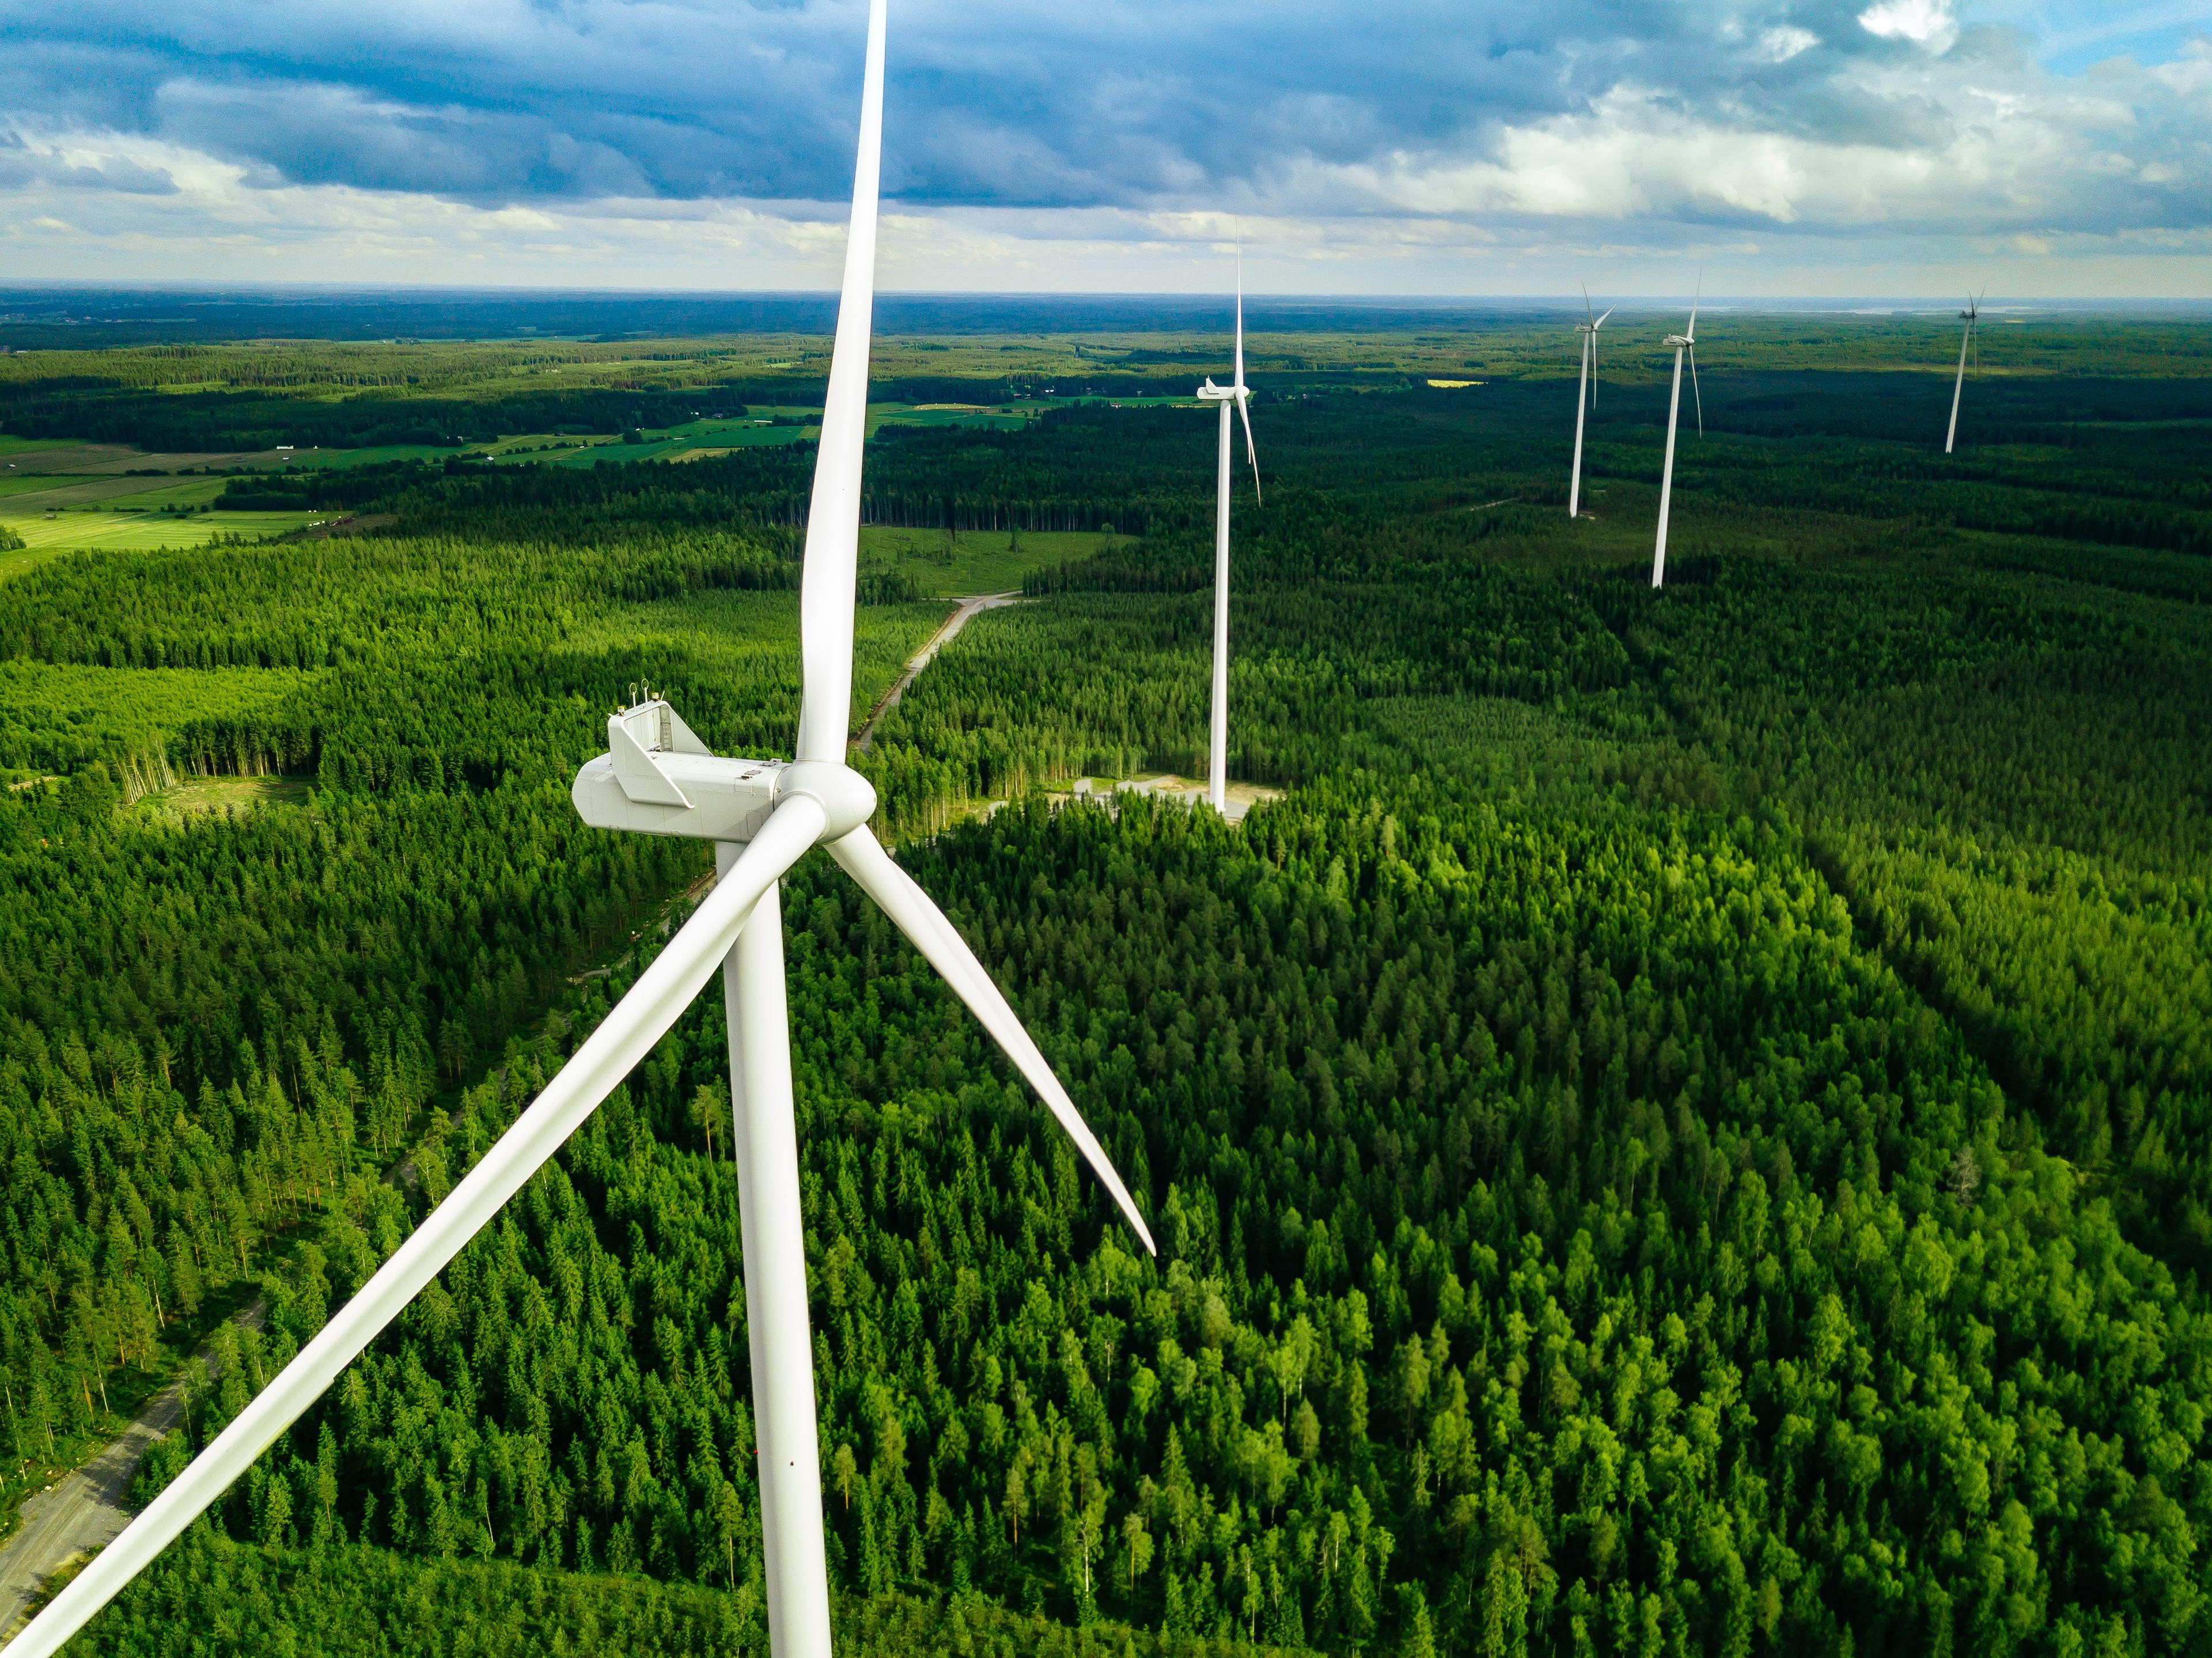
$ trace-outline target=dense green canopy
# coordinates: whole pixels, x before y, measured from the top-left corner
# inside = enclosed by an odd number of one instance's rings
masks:
[[[1407,1653],[2183,1653],[2206,1644],[2212,1366],[2212,646],[2203,412],[2177,382],[2150,400],[2160,441],[2116,427],[2104,382],[2005,396],[2008,437],[1948,467],[1880,434],[1882,384],[1762,369],[1715,398],[1713,439],[1683,453],[1670,587],[1647,587],[1654,432],[1612,406],[1594,430],[1589,522],[1557,511],[1553,386],[1284,397],[1265,406],[1267,506],[1238,501],[1231,776],[1289,789],[1234,827],[1176,806],[1047,800],[1070,780],[1200,768],[1210,642],[1210,429],[1180,410],[1072,409],[1024,433],[887,432],[871,455],[872,515],[1021,564],[1024,537],[1061,537],[1027,560],[1029,602],[978,617],[887,715],[861,756],[905,861],[996,971],[1154,1221],[1150,1260],[946,988],[826,863],[802,864],[785,896],[832,1568],[852,1648],[1184,1653],[1218,1644]],[[629,683],[650,680],[723,750],[781,753],[796,710],[794,519],[810,456],[770,448],[589,471],[401,466],[343,485],[397,520],[368,537],[56,559],[0,589],[0,1377],[21,1475],[60,1465],[211,1333],[189,1421],[141,1473],[150,1494],[374,1268],[623,992],[697,891],[703,848],[584,829],[566,790]],[[365,1621],[411,1655],[483,1620],[542,1632],[593,1608],[577,1651],[758,1652],[764,1642],[738,1223],[717,985],[558,1157],[177,1551],[88,1631],[90,1650],[181,1653],[192,1607],[248,1645]],[[914,535],[867,553],[855,720],[945,614],[910,600],[928,552]]]

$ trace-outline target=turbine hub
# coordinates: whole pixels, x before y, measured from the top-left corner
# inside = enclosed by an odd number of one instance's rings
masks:
[[[778,801],[796,796],[811,797],[823,810],[826,821],[822,841],[836,841],[868,823],[877,807],[877,795],[872,785],[856,771],[841,762],[798,762],[781,768],[775,785]]]

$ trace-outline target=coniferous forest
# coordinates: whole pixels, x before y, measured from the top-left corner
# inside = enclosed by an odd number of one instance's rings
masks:
[[[1744,320],[1707,350],[1706,435],[1681,446],[1667,587],[1648,586],[1664,392],[1656,354],[1611,370],[1585,451],[1586,519],[1565,513],[1574,340],[1550,320],[1393,337],[1255,336],[1263,503],[1237,499],[1230,775],[1267,796],[1237,823],[1108,783],[1204,769],[1212,622],[1212,421],[1158,399],[1193,378],[1168,341],[1091,346],[1081,381],[941,347],[931,370],[1024,414],[996,428],[884,419],[871,444],[854,708],[856,731],[961,595],[1021,588],[949,643],[856,750],[887,838],[994,972],[1133,1189],[1161,1248],[1151,1260],[963,1006],[848,882],[810,857],[783,895],[830,1562],[842,1650],[1060,1655],[2017,1655],[2104,1658],[2212,1650],[2212,397],[2202,328],[2051,321],[1969,392],[1960,452],[1941,454],[1945,363],[1910,321]],[[807,439],[581,467],[457,447],[443,428],[601,434],[717,406],[799,407],[819,380],[769,383],[743,345],[658,351],[635,408],[513,385],[551,345],[390,348],[318,344],[22,354],[0,387],[1,441],[170,440],[147,422],[222,416],[161,387],[233,379],[238,420],[382,446],[226,488],[331,519],[299,534],[0,563],[0,1372],[9,1511],[181,1375],[186,1415],[137,1473],[147,1501],[375,1270],[626,991],[711,878],[702,847],[585,828],[568,787],[631,686],[649,682],[720,752],[788,753]],[[224,1501],[78,1638],[77,1652],[766,1654],[739,1230],[720,980],[585,1128]]]

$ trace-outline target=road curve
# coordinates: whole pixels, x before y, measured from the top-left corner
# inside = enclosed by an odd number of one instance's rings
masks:
[[[922,648],[910,659],[902,676],[876,704],[854,745],[863,751],[870,748],[880,720],[900,701],[906,689],[945,644],[957,635],[972,617],[987,610],[1010,605],[1021,600],[1018,592],[1006,592],[958,600],[958,608]]]

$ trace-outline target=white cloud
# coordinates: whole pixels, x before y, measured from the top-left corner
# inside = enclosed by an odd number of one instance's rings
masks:
[[[1957,120],[1941,145],[1906,145],[1821,139],[1769,124],[1695,112],[1656,90],[1622,86],[1598,100],[1587,112],[1504,130],[1485,158],[1401,154],[1378,163],[1338,168],[1304,167],[1283,181],[1277,198],[1321,211],[1386,210],[1463,217],[1496,215],[1619,223],[1750,220],[1837,229],[2035,221],[2039,225],[2065,207],[2070,194],[2106,188],[2117,152],[2084,139],[2098,123],[2125,123],[2125,109],[2075,101],[2056,107],[1994,98],[1960,99],[1970,118]]]
[[[889,288],[1162,290],[1209,286],[1237,212],[1284,290],[1500,291],[1589,269],[1660,271],[1701,257],[1744,271],[1738,291],[1905,292],[1906,272],[2007,258],[2045,262],[2010,279],[2010,290],[2132,292],[2203,291],[2212,269],[2186,264],[2212,238],[2212,44],[2150,69],[2118,58],[2071,78],[2047,71],[2016,31],[1960,32],[1953,0],[1851,0],[1832,10],[1765,0],[1736,21],[1669,8],[1644,21],[1577,0],[1499,0],[1498,51],[1443,21],[1409,54],[1402,31],[1331,35],[1331,61],[1249,52],[1249,75],[1200,101],[1182,97],[1184,55],[1115,32],[1144,8],[1103,0],[1062,31],[1096,27],[1085,76],[1051,80],[1000,41],[972,61],[951,52],[950,0],[917,1],[897,39],[885,161],[896,201],[883,246]],[[415,0],[386,20],[414,57],[356,86],[334,64],[359,20],[340,0],[302,0],[299,27],[331,61],[230,73],[201,43],[149,69],[137,106],[43,106],[0,62],[0,224],[12,276],[771,288],[830,285],[842,241],[842,203],[777,197],[841,192],[850,174],[851,3],[740,6],[780,28],[729,51],[765,88],[732,94],[726,129],[685,19],[702,0],[572,0],[609,30],[587,124],[560,103],[586,82],[586,30],[559,9],[503,0],[465,16]],[[764,158],[757,167],[667,161],[720,143]],[[213,0],[179,0],[209,28],[243,27]],[[971,0],[1003,21],[1015,0]],[[1406,0],[1435,22],[1448,0]],[[1042,42],[1065,64],[1072,33]]]
[[[1770,27],[1759,36],[1756,55],[1763,61],[1773,64],[1785,63],[1819,45],[1820,38],[1809,30],[1795,25]]]
[[[1958,27],[1947,0],[1881,0],[1857,16],[1862,27],[1879,38],[1907,40],[1927,47],[1939,53],[1948,51],[1957,37]]]

